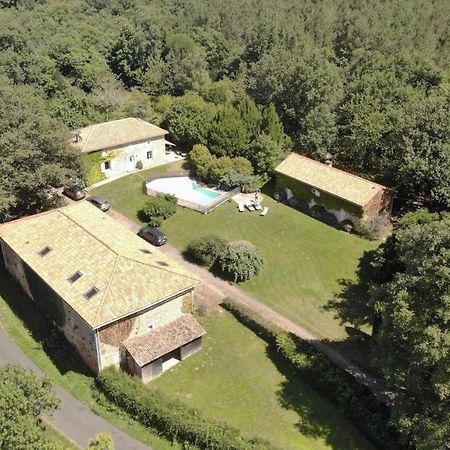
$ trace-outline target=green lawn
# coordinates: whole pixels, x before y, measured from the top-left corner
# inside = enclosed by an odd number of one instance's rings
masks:
[[[246,239],[257,245],[266,260],[266,267],[261,275],[250,281],[240,284],[241,288],[277,311],[314,333],[317,337],[338,340],[347,337],[344,328],[334,317],[334,313],[325,311],[323,307],[340,290],[339,279],[353,277],[359,259],[365,251],[375,248],[377,244],[362,238],[339,231],[287,206],[277,203],[265,194],[264,205],[269,207],[269,214],[263,218],[256,212],[237,213],[235,202],[226,203],[207,215],[179,207],[177,213],[163,224],[162,229],[168,236],[170,242],[184,251],[189,241],[205,234],[214,233],[231,240]],[[147,198],[143,191],[141,178],[137,175],[131,175],[96,189],[94,193],[103,195],[111,201],[112,207],[120,211],[130,219],[138,222],[137,211],[142,208]],[[152,174],[169,170],[171,165],[153,169]]]
[[[31,302],[19,288],[13,279],[0,271],[0,323],[31,360],[40,367],[53,382],[60,385],[81,401],[86,404],[98,414],[115,424],[127,433],[150,445],[156,450],[176,450],[181,447],[171,445],[168,441],[158,437],[148,429],[132,419],[121,411],[114,412],[114,408],[107,408],[98,404],[95,399],[94,378],[77,355],[76,351],[62,338],[58,338],[51,332],[48,321],[37,311]],[[58,434],[49,429],[52,439],[58,439]]]
[[[50,425],[46,425],[46,434],[49,441],[53,443],[57,446],[66,450],[74,450],[80,448],[77,446],[58,432]]]
[[[148,385],[149,389],[159,389],[170,395],[174,395],[184,402],[199,409],[205,416],[228,423],[238,428],[247,436],[257,436],[270,440],[281,449],[340,449],[344,450],[373,448],[342,416],[334,407],[294,374],[277,355],[276,351],[268,345],[226,311],[218,311],[201,319],[208,333],[205,337],[202,350],[176,366]]]
[[[154,175],[167,173],[171,171],[175,172],[181,170],[184,163],[182,160],[174,163],[160,166],[147,170],[132,174],[109,183],[92,190],[92,194],[100,195],[106,197],[110,202],[113,208],[119,211],[135,222],[140,223],[137,213],[145,204],[149,197],[144,192],[143,184],[146,179]]]

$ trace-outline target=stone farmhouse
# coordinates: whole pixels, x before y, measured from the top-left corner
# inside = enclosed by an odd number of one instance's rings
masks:
[[[386,187],[352,174],[292,152],[286,159],[275,168],[276,184],[276,191],[285,191],[294,198],[294,202],[301,203],[309,210],[319,205],[335,216],[339,224],[348,223],[358,230],[370,221],[382,215],[390,215],[392,207],[393,192]]]
[[[109,366],[120,367],[148,382],[173,365],[200,349],[205,330],[190,313],[197,280],[154,247],[87,202],[82,202],[72,205],[0,225],[0,265],[15,278],[29,298],[34,301],[39,309],[56,323],[92,371],[97,374]]]
[[[142,164],[142,168],[147,168],[166,162],[166,145],[174,145],[165,139],[168,131],[137,118],[125,118],[117,120],[91,125],[72,132],[72,145],[83,153],[100,152],[99,159],[100,169],[106,178],[115,177],[121,174],[135,170],[139,160]]]

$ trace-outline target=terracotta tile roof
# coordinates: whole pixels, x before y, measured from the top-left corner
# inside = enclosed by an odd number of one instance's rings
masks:
[[[83,153],[87,153],[99,150],[104,150],[110,148],[118,147],[147,140],[157,137],[163,137],[169,132],[161,128],[137,118],[126,118],[92,125],[72,132],[73,137],[72,144],[75,147],[80,149]],[[81,136],[81,142],[75,142],[75,135],[79,132]]]
[[[168,258],[159,250],[146,242],[89,203],[84,201],[66,207],[0,225],[0,237],[94,329],[100,326],[143,309],[158,301],[190,288],[199,283],[190,273]],[[93,287],[98,288],[98,293],[88,300],[83,296]],[[78,271],[83,275],[73,283],[67,280]],[[44,257],[38,253],[48,245],[51,249]]]
[[[366,205],[379,191],[388,188],[368,180],[333,167],[330,167],[317,161],[295,153],[291,153],[287,158],[276,167],[275,171],[290,177],[308,185],[362,207]]]
[[[206,332],[196,319],[191,314],[184,314],[184,315],[166,325],[156,329],[144,335],[126,341],[124,345],[130,354],[138,364],[141,367],[182,346],[204,335]]]

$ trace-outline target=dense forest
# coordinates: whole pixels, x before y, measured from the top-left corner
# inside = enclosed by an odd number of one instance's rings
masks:
[[[69,131],[94,123],[133,115],[167,128],[179,149],[189,151],[198,176],[218,181],[228,169],[229,182],[266,182],[274,167],[289,150],[300,152],[393,187],[404,211],[422,204],[435,211],[406,215],[394,234],[374,254],[368,281],[360,274],[358,298],[339,304],[341,316],[358,325],[375,320],[375,361],[386,380],[400,392],[392,420],[407,447],[431,450],[450,447],[449,292],[450,219],[444,211],[450,208],[450,21],[449,0],[163,0],[0,0],[0,222],[52,206],[51,187],[84,179],[88,163],[69,145]],[[364,317],[348,317],[358,301],[364,303]]]
[[[45,207],[48,196],[47,185],[82,177],[85,167],[79,156],[67,147],[68,131],[92,123],[132,115],[167,127],[178,146],[189,151],[195,144],[204,144],[215,157],[245,158],[252,163],[254,173],[267,175],[286,150],[295,150],[319,159],[331,158],[334,164],[393,187],[401,200],[418,200],[437,210],[450,206],[449,87],[449,17],[447,0],[302,0],[280,0],[275,8],[270,0],[170,0],[67,0],[0,0],[0,216],[2,220]],[[263,112],[273,120],[264,120]]]

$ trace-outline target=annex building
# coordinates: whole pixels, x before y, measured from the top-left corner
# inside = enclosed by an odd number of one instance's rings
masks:
[[[148,382],[165,370],[200,349],[205,330],[190,313],[195,286],[199,283],[193,276],[154,247],[87,202],[80,203],[17,220],[0,225],[0,265],[14,277],[27,295],[48,318],[56,323],[92,371],[97,374],[109,366],[120,367]]]
[[[358,231],[365,223],[382,215],[389,215],[392,208],[393,192],[386,187],[355,175],[293,152],[275,168],[276,184],[276,191],[286,190],[297,200],[303,204],[305,208],[310,210],[318,205],[326,209],[329,213],[333,214],[339,224],[345,222],[349,223]]]

